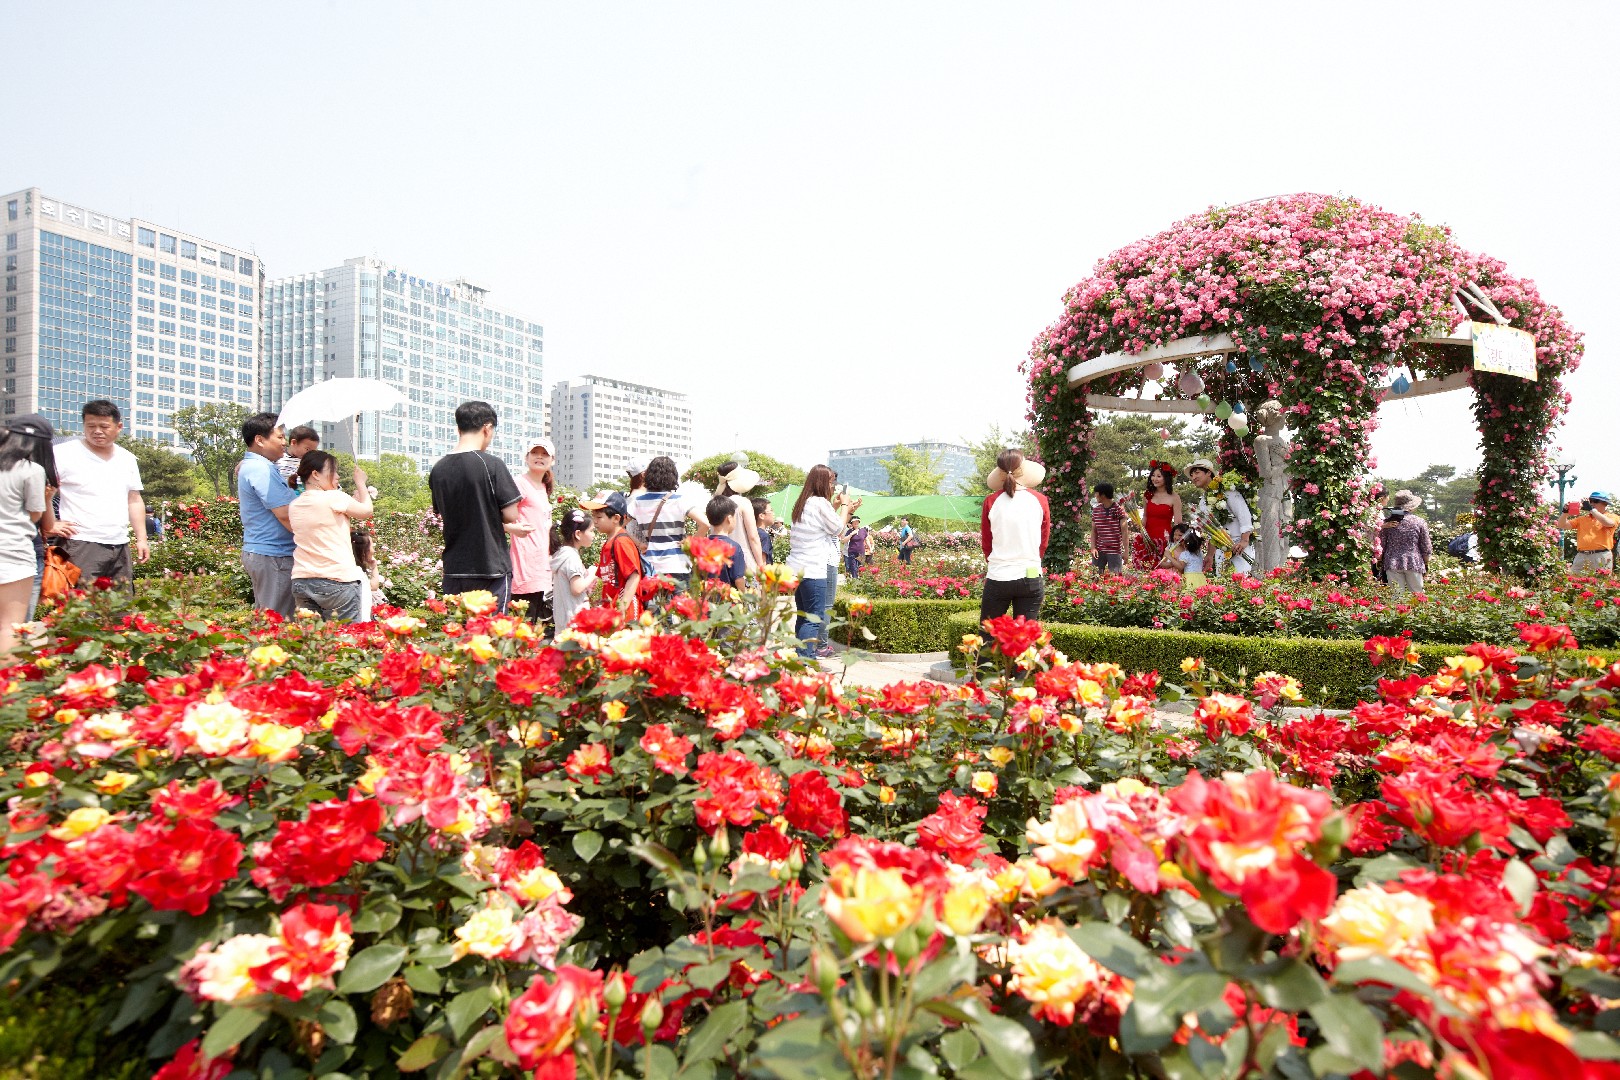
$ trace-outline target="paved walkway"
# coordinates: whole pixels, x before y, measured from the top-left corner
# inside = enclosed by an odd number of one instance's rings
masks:
[[[896,662],[877,662],[858,658],[852,663],[846,663],[846,654],[840,654],[833,658],[821,661],[822,670],[839,673],[841,685],[878,688],[899,682],[909,682],[932,679],[931,670],[939,660],[923,660]]]

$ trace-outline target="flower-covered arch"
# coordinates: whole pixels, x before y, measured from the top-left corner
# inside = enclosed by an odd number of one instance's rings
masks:
[[[1559,378],[1578,366],[1582,342],[1555,307],[1543,302],[1532,282],[1514,277],[1495,259],[1462,250],[1447,229],[1341,197],[1301,194],[1208,210],[1109,255],[1064,297],[1064,314],[1034,341],[1028,363],[1029,415],[1048,473],[1055,528],[1048,563],[1066,568],[1081,534],[1094,405],[1124,405],[1123,394],[1162,380],[1164,402],[1129,402],[1152,411],[1197,412],[1236,407],[1250,411],[1269,396],[1284,404],[1294,443],[1289,463],[1296,512],[1288,540],[1304,548],[1309,573],[1363,576],[1370,561],[1370,440],[1384,396],[1472,386],[1484,453],[1475,512],[1485,564],[1511,574],[1533,577],[1553,561],[1551,509],[1541,501],[1548,435],[1569,404]],[[1469,320],[1504,322],[1535,337],[1537,380],[1473,370]],[[1238,431],[1223,439],[1223,468],[1244,469],[1248,452]]]

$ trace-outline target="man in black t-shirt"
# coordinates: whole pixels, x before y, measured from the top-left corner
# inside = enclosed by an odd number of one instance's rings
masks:
[[[507,536],[528,536],[533,527],[520,521],[518,507],[521,496],[503,461],[487,452],[493,440],[497,417],[492,406],[482,401],[463,402],[455,411],[459,437],[455,450],[438,461],[428,475],[433,508],[443,521],[444,546],[442,591],[445,597],[482,590],[494,594],[500,611],[505,611],[510,594],[510,565]]]

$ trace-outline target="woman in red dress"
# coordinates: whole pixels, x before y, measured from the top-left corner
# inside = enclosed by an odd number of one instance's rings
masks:
[[[1137,569],[1147,572],[1158,566],[1168,546],[1169,533],[1173,525],[1181,523],[1183,514],[1180,496],[1174,492],[1173,485],[1176,469],[1167,463],[1151,461],[1143,498],[1142,517],[1146,535],[1139,533],[1132,539],[1133,561]]]

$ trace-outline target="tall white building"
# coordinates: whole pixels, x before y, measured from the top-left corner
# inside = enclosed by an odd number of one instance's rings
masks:
[[[362,413],[356,420],[324,425],[323,443],[373,461],[383,453],[406,454],[425,472],[456,443],[454,408],[464,400],[487,400],[500,416],[494,452],[516,468],[530,441],[544,434],[543,330],[540,324],[487,303],[487,290],[463,280],[442,283],[422,278],[372,257],[353,258],[332,269],[270,280],[265,289],[265,344],[259,407],[277,413],[288,397],[316,382],[335,377],[375,377],[403,391],[409,404],[391,410]]]
[[[42,413],[60,433],[80,431],[82,404],[97,397],[113,401],[123,411],[126,434],[173,444],[172,414],[178,408],[222,401],[249,405],[254,402],[262,268],[253,252],[136,218],[125,220],[94,212],[30,188],[0,197],[4,290],[0,354],[4,361],[0,415]]]
[[[557,448],[557,475],[560,483],[577,489],[623,484],[625,462],[632,457],[670,456],[683,468],[692,458],[693,441],[690,409],[685,394],[593,375],[557,383],[551,393],[551,436]]]

